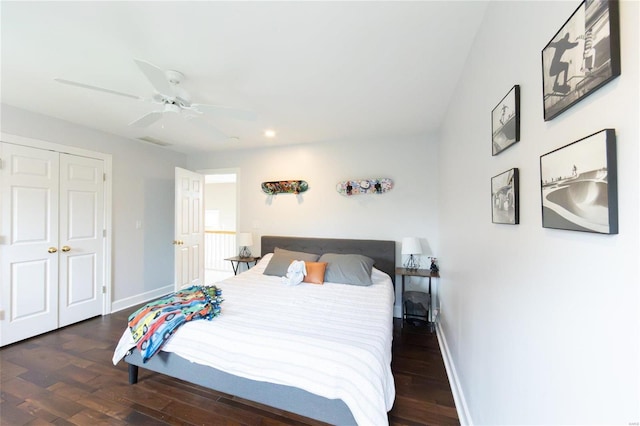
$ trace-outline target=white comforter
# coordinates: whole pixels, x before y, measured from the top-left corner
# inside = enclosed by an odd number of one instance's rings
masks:
[[[297,387],[326,398],[344,400],[359,425],[388,425],[387,413],[392,407],[395,397],[395,388],[391,368],[393,289],[389,276],[375,269],[372,275],[373,285],[367,287],[328,283],[321,285],[303,283],[292,287],[282,284],[281,278],[262,274],[269,258],[267,254],[253,269],[217,284],[223,292],[222,314],[211,321],[201,320],[185,323],[161,350],[175,353],[185,359],[249,379]],[[135,345],[127,328],[121,338],[113,358],[114,365]]]

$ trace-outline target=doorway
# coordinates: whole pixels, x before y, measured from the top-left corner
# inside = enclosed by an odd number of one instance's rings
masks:
[[[205,171],[204,206],[205,240],[204,244],[205,252],[205,284],[210,285],[234,275],[230,261],[223,260],[237,255],[236,235],[237,229],[237,172],[228,170],[213,171]]]

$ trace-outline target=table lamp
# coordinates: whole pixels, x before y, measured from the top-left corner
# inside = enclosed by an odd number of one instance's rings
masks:
[[[253,245],[252,237],[252,233],[238,233],[237,243],[239,247],[240,245],[239,257],[244,258],[251,257],[251,252],[248,247]]]
[[[419,257],[422,253],[422,248],[419,239],[414,237],[406,237],[402,239],[402,244],[401,255],[409,255],[408,259],[404,264],[405,268],[415,270],[419,268]]]

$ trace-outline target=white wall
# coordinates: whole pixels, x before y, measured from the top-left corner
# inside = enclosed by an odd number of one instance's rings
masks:
[[[542,113],[541,50],[580,3],[576,2],[495,2],[489,5],[441,133],[439,194],[441,283],[441,340],[446,346],[464,423],[486,424],[635,424],[640,421],[639,280],[639,155],[638,102],[639,2],[621,1],[622,75],[551,121],[544,123]],[[616,129],[619,188],[619,234],[612,236],[541,228],[539,156],[608,127]],[[491,110],[515,83],[521,85],[522,141],[495,157],[491,157]],[[491,224],[490,177],[513,167],[520,168],[520,226]]]
[[[376,239],[388,239],[397,241],[397,262],[400,266],[400,242],[404,236],[418,236],[437,253],[439,246],[438,235],[437,146],[435,137],[366,141],[345,141],[218,153],[188,157],[189,169],[196,170],[223,168],[238,168],[238,231],[254,233],[253,253],[260,253],[260,235],[268,235]],[[388,177],[395,181],[395,188],[386,194],[361,195],[349,197],[340,195],[335,188],[338,182],[350,179]],[[309,182],[309,190],[299,195],[287,194],[268,196],[260,190],[262,181],[301,179]]]
[[[113,215],[112,296],[113,308],[118,309],[144,301],[159,291],[165,293],[167,285],[173,288],[173,241],[174,195],[174,166],[184,167],[186,160],[185,155],[79,126],[61,120],[30,112],[3,104],[0,119],[2,132],[111,154],[113,167]],[[135,228],[138,220],[142,228]]]

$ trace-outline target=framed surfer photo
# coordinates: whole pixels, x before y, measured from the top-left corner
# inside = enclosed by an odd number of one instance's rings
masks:
[[[544,121],[549,121],[621,74],[619,14],[618,0],[584,0],[555,35],[542,51]]]
[[[550,228],[606,234],[618,234],[618,209],[616,143],[615,129],[605,129],[541,156],[540,163],[542,213],[542,224],[544,228]]]
[[[496,155],[520,140],[520,86],[516,84],[492,111],[492,155]]]

